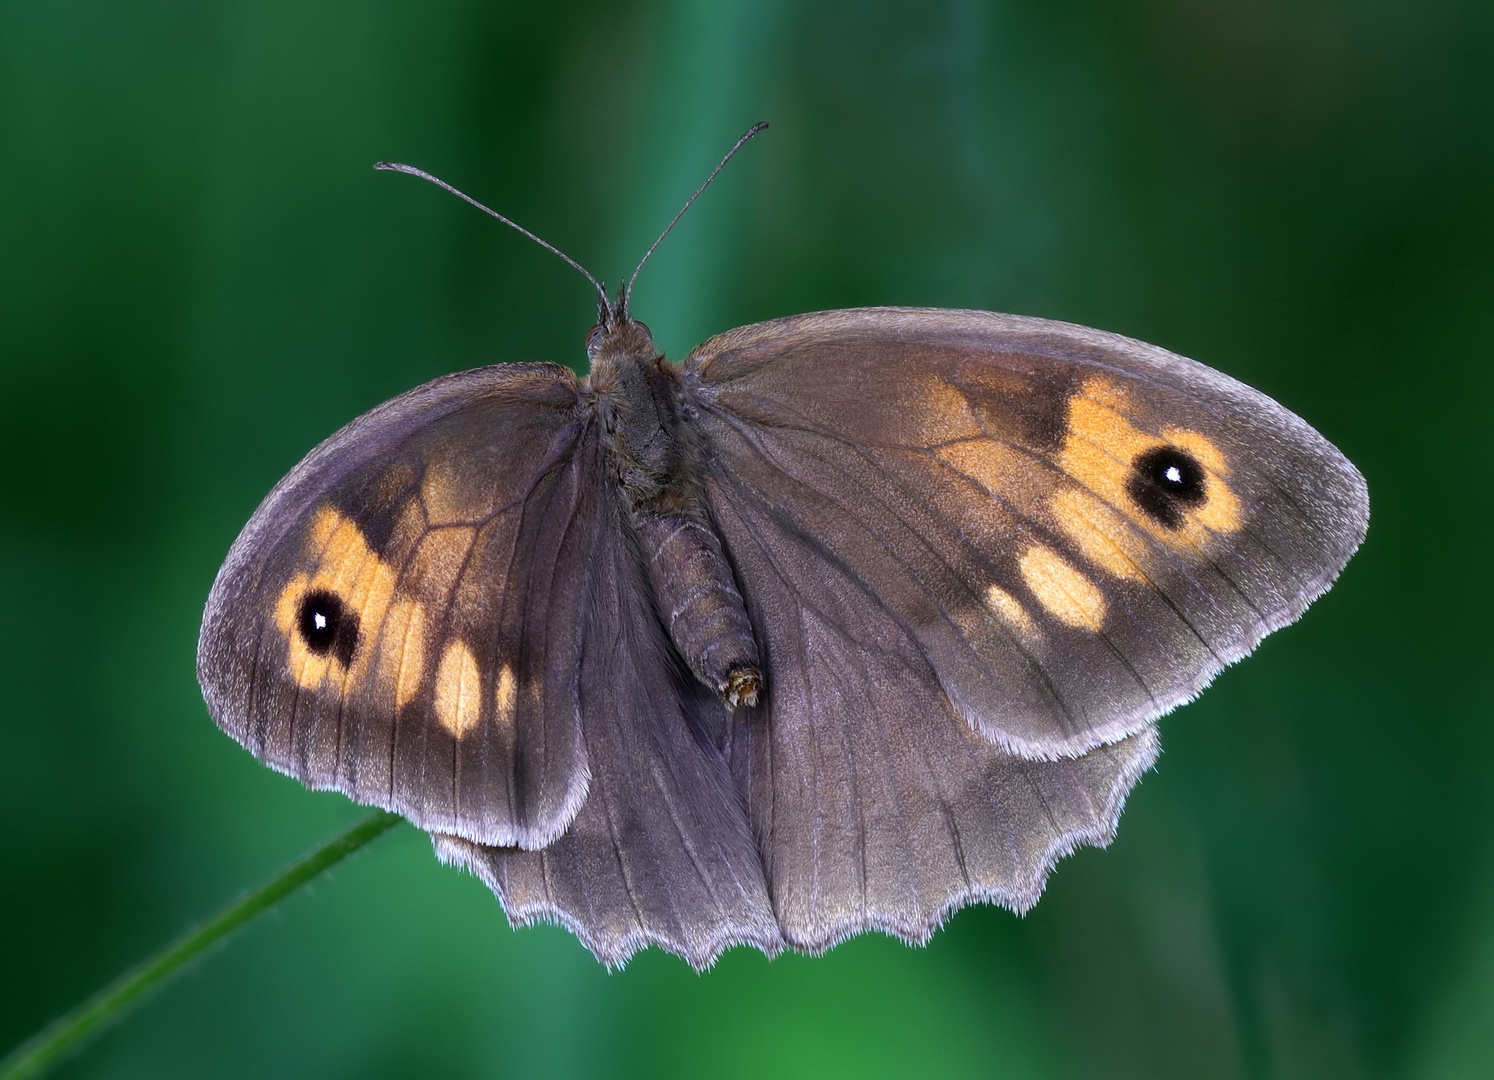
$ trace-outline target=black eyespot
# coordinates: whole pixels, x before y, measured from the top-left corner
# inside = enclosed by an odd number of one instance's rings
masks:
[[[357,647],[359,628],[357,615],[349,610],[337,596],[325,590],[318,590],[308,594],[302,601],[298,616],[298,631],[307,649],[319,656],[331,654],[344,665],[350,664]]]
[[[1127,490],[1134,501],[1150,516],[1167,528],[1176,529],[1182,527],[1186,511],[1207,502],[1206,478],[1203,466],[1191,455],[1175,446],[1162,446],[1143,453],[1135,459]]]

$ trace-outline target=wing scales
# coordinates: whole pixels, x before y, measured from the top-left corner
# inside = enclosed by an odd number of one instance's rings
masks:
[[[751,944],[772,955],[784,945],[767,893],[761,860],[726,762],[708,735],[726,724],[719,699],[695,683],[670,652],[633,547],[607,490],[598,549],[587,563],[565,568],[572,574],[592,577],[588,592],[592,598],[580,666],[583,726],[592,776],[589,796],[567,833],[540,851],[487,847],[438,835],[437,854],[474,871],[495,891],[514,924],[553,920],[567,926],[605,963],[619,965],[640,948],[653,943],[703,969],[733,944]]]
[[[539,846],[563,832],[585,796],[587,773],[576,678],[584,584],[556,569],[594,545],[598,441],[579,407],[574,375],[554,365],[503,365],[439,379],[375,409],[327,440],[272,491],[236,541],[210,595],[199,647],[199,677],[214,720],[261,759],[309,784],[403,813],[419,826],[492,841]]]
[[[732,725],[731,761],[763,847],[777,916],[791,946],[821,952],[854,933],[876,928],[913,942],[925,942],[951,910],[978,899],[1023,912],[1036,901],[1052,863],[1077,845],[1108,843],[1125,794],[1156,756],[1152,729],[1075,759],[1038,763],[1011,756],[970,729],[940,692],[919,647],[884,604],[756,500],[751,492],[724,483],[712,493],[722,527],[748,591],[750,613],[762,636],[770,674],[765,703]]]
[[[686,362],[684,381],[714,467],[738,479],[782,521],[811,532],[852,575],[875,586],[916,640],[944,692],[970,723],[1009,751],[1034,759],[1074,755],[1132,734],[1203,688],[1224,664],[1242,657],[1267,633],[1293,619],[1331,581],[1363,536],[1367,507],[1362,478],[1322,436],[1261,394],[1164,350],[1082,328],[977,312],[871,309],[797,317],[733,331],[701,346]],[[1133,494],[1139,471],[1159,448],[1181,454],[1208,497],[1173,514]]]

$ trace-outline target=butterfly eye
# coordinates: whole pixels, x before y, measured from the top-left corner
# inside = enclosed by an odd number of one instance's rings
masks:
[[[1204,468],[1192,455],[1174,446],[1160,446],[1146,452],[1136,458],[1127,490],[1134,501],[1151,517],[1167,528],[1176,529],[1182,526],[1185,512],[1208,501]]]
[[[357,645],[358,631],[358,619],[337,596],[324,590],[317,590],[307,595],[301,603],[297,624],[298,631],[307,649],[317,656],[332,655],[344,665],[350,664]]]

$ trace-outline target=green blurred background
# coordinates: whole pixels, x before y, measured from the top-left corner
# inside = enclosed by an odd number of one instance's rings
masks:
[[[406,825],[254,926],[63,1069],[68,1077],[600,1076],[1447,1077],[1494,1075],[1494,716],[1488,703],[1494,282],[1494,6],[1482,0],[1306,0],[646,2],[3,0],[0,25],[0,1048],[12,1045],[121,969],[359,814],[260,767],[208,721],[192,675],[198,616],[219,560],[262,494],[315,443],[367,407],[442,372],[510,358],[580,361],[594,298],[562,263],[426,184],[369,169],[380,158],[415,162],[466,188],[617,281],[740,131],[762,118],[773,122],[686,219],[642,277],[634,306],[672,355],[734,324],[821,308],[888,303],[990,308],[1095,324],[1196,356],[1276,396],[1331,437],[1368,476],[1375,510],[1368,542],[1331,595],[1164,726],[1165,757],[1134,794],[1115,845],[1066,860],[1031,916],[966,909],[925,950],[864,936],[818,960],[735,951],[704,977],[655,951],[610,974],[559,928],[512,931],[481,884],[434,862],[426,839]]]

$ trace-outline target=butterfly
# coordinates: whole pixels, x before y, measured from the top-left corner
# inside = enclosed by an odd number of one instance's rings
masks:
[[[952,911],[974,901],[1030,909],[1055,861],[1081,845],[1109,843],[1128,792],[1158,756],[1157,721],[1326,591],[1366,534],[1366,482],[1334,445],[1272,399],[1204,365],[1129,338],[1065,323],[977,311],[883,307],[801,314],[728,331],[671,364],[627,309],[631,280],[614,301],[598,283],[600,320],[587,339],[588,377],[550,363],[507,363],[437,378],[365,413],[317,447],[267,495],[232,547],[208,598],[197,661],[212,719],[263,762],[307,784],[397,812],[432,835],[439,859],[470,869],[497,894],[512,924],[559,921],[610,966],[653,944],[703,969],[733,945],[817,953],[871,928],[922,944]]]

